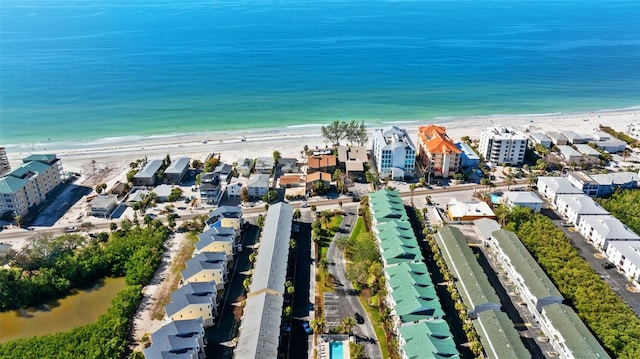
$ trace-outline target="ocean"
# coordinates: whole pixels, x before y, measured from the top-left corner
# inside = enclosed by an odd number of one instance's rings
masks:
[[[590,0],[358,1],[353,0],[313,1],[93,0],[3,0],[0,4],[0,144],[9,151],[40,148],[52,143],[83,144],[210,131],[215,132],[277,130],[302,126],[318,131],[315,127],[336,120],[363,120],[368,126],[423,122],[445,122],[469,116],[579,112],[640,106],[640,3],[636,0]]]

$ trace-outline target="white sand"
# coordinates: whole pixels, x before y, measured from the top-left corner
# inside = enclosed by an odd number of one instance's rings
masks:
[[[36,149],[33,153],[56,153],[62,160],[64,170],[84,173],[88,176],[95,172],[106,168],[111,176],[120,169],[125,170],[130,162],[146,157],[150,159],[160,159],[169,154],[171,158],[186,156],[196,159],[204,160],[209,153],[222,153],[222,161],[229,163],[261,156],[271,156],[276,149],[285,157],[300,157],[302,149],[306,144],[309,148],[324,147],[329,143],[321,136],[320,127],[307,127],[301,126],[280,131],[238,132],[230,134],[209,132],[187,135],[143,138],[130,142],[105,145],[89,144],[81,148],[56,148],[54,143],[45,151]],[[624,132],[631,123],[640,121],[640,108],[633,109],[572,114],[496,116],[416,121],[398,124],[400,128],[405,128],[415,141],[417,137],[417,127],[433,123],[445,126],[450,137],[456,142],[464,135],[477,139],[482,128],[496,124],[501,124],[515,129],[535,132],[571,130],[588,135],[600,124],[605,125]],[[30,152],[11,152],[7,154],[13,167]],[[104,178],[105,183],[113,178]],[[245,137],[247,141],[241,141],[240,137]]]

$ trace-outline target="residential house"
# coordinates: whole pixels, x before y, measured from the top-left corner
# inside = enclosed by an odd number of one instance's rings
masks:
[[[550,149],[552,145],[552,141],[549,137],[542,133],[536,133],[538,132],[529,134],[529,137],[531,141],[530,143],[531,147],[535,147],[534,148],[538,145],[542,145],[545,149]]]
[[[255,161],[254,169],[254,173],[265,174],[272,174],[275,166],[274,158],[272,157],[258,157]]]
[[[447,214],[450,221],[471,221],[483,218],[495,219],[495,214],[486,202],[461,202],[454,198],[447,204]]]
[[[279,158],[278,160],[278,164],[277,166],[279,167],[280,173],[299,173],[301,170],[301,165],[296,158]]]
[[[596,197],[605,197],[617,190],[634,189],[638,188],[640,184],[640,178],[637,172],[613,172],[605,174],[597,174],[591,175],[592,179],[597,182],[598,186]]]
[[[459,142],[454,145],[461,151],[460,156],[460,167],[464,169],[474,169],[478,167],[480,162],[480,158],[473,149],[467,144],[463,142]]]
[[[457,228],[449,226],[445,226],[440,228],[434,237],[447,266],[455,278],[454,283],[458,290],[467,309],[470,318],[476,318],[479,313],[486,311],[500,310],[501,306],[500,300],[475,256],[462,232]]]
[[[185,262],[187,267],[181,272],[183,283],[199,283],[203,282],[208,283],[213,283],[216,290],[223,290],[225,285],[227,282],[227,274],[228,270],[227,266],[228,260],[225,252],[201,252]]]
[[[460,355],[457,350],[453,337],[445,320],[439,319],[427,322],[423,322],[413,325],[402,326],[399,331],[398,341],[401,359],[430,358],[460,359]]]
[[[348,176],[356,179],[360,179],[364,178],[365,166],[368,162],[368,152],[366,146],[336,146],[336,150],[338,154],[337,159],[340,167],[344,172]]]
[[[170,165],[168,166],[164,172],[164,175],[167,182],[171,184],[180,184],[182,181],[189,168],[190,162],[190,158],[186,157],[182,157],[172,161]]]
[[[229,182],[229,177],[232,175],[233,171],[233,166],[225,163],[219,163],[213,171],[213,173],[217,175],[223,185]]]
[[[215,287],[215,283],[202,283],[189,283],[175,290],[171,295],[171,302],[165,306],[165,322],[180,320],[185,320],[202,318],[204,328],[213,325],[213,321],[217,314],[217,292]]]
[[[624,141],[616,139],[610,139],[612,140],[596,141],[592,141],[597,147],[609,153],[617,153],[621,152],[625,150],[627,144]]]
[[[609,213],[591,198],[584,194],[578,194],[576,195],[558,195],[555,205],[556,203],[557,210],[567,221],[577,225],[583,216],[590,215],[609,215]]]
[[[328,173],[333,174],[336,168],[337,164],[337,159],[335,155],[331,154],[319,154],[308,157],[307,164],[307,175],[317,172],[324,172]]]
[[[606,250],[606,254],[609,260],[616,265],[617,268],[622,271],[627,278],[637,287],[640,283],[640,241],[611,241]]]
[[[220,206],[212,211],[208,213],[208,218],[205,222],[210,226],[219,227],[232,227],[235,231],[237,236],[239,236],[244,223],[242,215],[242,208],[239,206],[226,206]]]
[[[552,131],[548,131],[550,132],[546,132],[546,136],[550,138],[553,144],[557,146],[563,145],[567,145],[569,142],[567,138],[560,133]]]
[[[600,186],[599,186],[598,182],[592,179],[590,175],[582,171],[572,171],[567,173],[567,180],[575,187],[580,190],[585,194],[592,197],[596,197]]]
[[[198,254],[204,252],[225,252],[228,260],[232,260],[235,252],[235,240],[236,236],[235,231],[232,227],[210,227],[202,233],[198,235],[199,240],[194,244],[195,248],[194,254]]]
[[[562,303],[563,297],[535,260],[524,246],[518,237],[512,232],[501,229],[492,233],[491,245],[494,249],[498,261],[509,277],[532,314],[538,316],[544,306],[555,303]]]
[[[134,207],[136,203],[139,203],[145,200],[145,198],[152,192],[147,190],[141,189],[135,189],[126,199],[126,206],[130,207]]]
[[[199,184],[200,199],[202,203],[210,205],[217,205],[223,195],[222,186],[219,175],[213,172],[205,172],[200,175],[200,186]]]
[[[576,146],[575,144],[575,149],[584,156],[589,159],[594,160],[598,160],[600,156],[600,152],[599,152],[593,148],[586,144],[577,144]]]
[[[461,151],[446,134],[446,130],[443,126],[428,125],[418,127],[418,138],[417,159],[425,171],[431,175],[439,177],[447,178],[454,175],[460,168],[461,156]]]
[[[0,214],[20,215],[23,216],[27,214],[30,209],[40,204],[46,199],[48,194],[62,182],[62,168],[60,160],[53,154],[35,154],[24,158],[21,165],[13,170],[5,174],[0,180]],[[4,166],[5,170],[8,168]]]
[[[587,136],[583,135],[582,135],[570,130],[566,130],[568,131],[561,131],[562,135],[566,138],[567,138],[568,143],[573,145],[580,144],[585,144],[587,143],[592,139]]]
[[[581,217],[577,225],[578,230],[583,237],[603,253],[607,248],[610,242],[615,241],[640,241],[640,237],[620,221],[613,216],[609,215],[586,215]]]
[[[543,202],[534,192],[530,191],[508,191],[503,194],[501,200],[506,206],[510,208],[517,206],[530,208],[533,212],[540,212]]]
[[[307,174],[306,179],[306,187],[307,191],[313,191],[316,182],[323,182],[327,187],[331,185],[330,184],[332,178],[331,174],[323,172],[314,172],[310,174]]]
[[[91,213],[92,216],[104,218],[110,218],[112,212],[118,204],[116,195],[106,195],[104,196],[97,196],[92,199],[90,203]]]
[[[571,194],[582,194],[583,192],[579,189],[574,186],[568,178],[562,177],[538,177],[537,186],[538,192],[545,198],[549,199],[553,203],[555,203],[558,195]]]
[[[557,147],[560,152],[560,156],[565,163],[567,164],[580,162],[583,158],[581,153],[574,149],[573,147],[565,145],[559,145],[561,146],[557,146]]]
[[[134,185],[139,186],[153,186],[157,183],[158,179],[158,173],[163,165],[163,160],[151,160],[146,163],[141,170],[134,175],[133,180]]]
[[[255,161],[252,159],[248,159],[248,158],[239,162],[238,167],[237,165],[236,170],[240,176],[249,177],[253,170]]]
[[[392,179],[398,179],[402,180],[406,177],[412,177],[415,171],[416,149],[411,139],[408,135],[405,129],[401,129],[395,126],[385,129],[375,129],[373,135],[373,145],[372,154],[378,171],[381,175],[386,176],[390,175]]]
[[[260,198],[268,193],[270,186],[269,184],[270,176],[269,174],[254,174],[256,173],[250,175],[246,185],[248,191],[248,195],[253,198]]]
[[[278,179],[278,187],[281,188],[286,188],[299,187],[304,183],[301,175],[299,174],[287,174],[280,176]]]
[[[242,188],[246,185],[247,179],[246,177],[232,177],[226,187],[226,192],[228,197],[233,198],[238,198],[241,196],[242,192]]]
[[[175,187],[172,185],[166,184],[162,184],[157,186],[152,190],[156,194],[156,198],[157,202],[165,202],[169,201],[169,198],[172,192]]]
[[[523,164],[525,151],[528,143],[528,137],[522,133],[502,126],[495,126],[483,129],[480,135],[479,152],[486,160],[495,165],[505,164],[515,166]]]
[[[503,312],[491,310],[478,313],[477,318],[473,320],[473,324],[482,344],[487,359],[500,359],[509,358],[528,359],[533,358],[524,345],[520,337],[518,330],[515,329],[514,324],[509,318],[507,314]]]
[[[560,358],[567,359],[602,359],[611,358],[608,354],[578,316],[569,306],[560,303],[556,303],[545,306],[542,311],[539,322],[542,330],[547,337]]]
[[[197,319],[172,321],[166,324],[151,334],[151,345],[143,351],[145,359],[170,358],[200,359],[200,357],[205,355],[204,351],[205,343],[204,321],[200,318]]]

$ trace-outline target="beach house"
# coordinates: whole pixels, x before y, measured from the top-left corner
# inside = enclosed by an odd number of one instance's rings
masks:
[[[229,181],[225,188],[228,197],[233,198],[238,198],[240,197],[242,192],[242,188],[246,186],[247,178],[245,177],[232,177]]]
[[[559,145],[561,146],[557,146],[557,147],[559,151],[559,155],[564,162],[565,164],[578,163],[582,158],[583,157],[581,153],[576,150],[572,147],[567,145]]]
[[[573,145],[580,144],[585,144],[592,140],[590,137],[585,135],[579,134],[571,130],[564,130],[566,131],[561,131],[561,134],[566,138],[567,138],[568,143]]]
[[[405,129],[394,126],[384,129],[375,129],[373,135],[373,142],[372,153],[378,172],[383,176],[389,176],[393,179],[403,180],[406,177],[412,177],[415,171],[416,149],[411,139]]]
[[[459,142],[454,145],[461,150],[460,159],[460,167],[464,169],[474,169],[479,166],[480,158],[474,150],[467,144],[463,142]]]
[[[202,203],[210,205],[217,205],[219,202],[223,194],[221,181],[219,175],[213,172],[205,172],[200,175],[200,183],[199,187],[200,199]]]
[[[542,133],[534,132],[536,133],[533,133],[529,134],[530,142],[531,147],[535,147],[534,148],[538,145],[540,145],[547,149],[551,148],[552,142],[552,141],[549,137]]]
[[[254,168],[254,173],[265,174],[272,174],[275,166],[274,157],[259,157],[255,159]]]
[[[227,256],[227,260],[232,260],[235,252],[235,240],[236,236],[235,231],[232,227],[210,227],[202,233],[198,235],[198,240],[194,245],[195,249],[194,254],[198,254],[204,252],[224,252]]]
[[[543,197],[548,199],[554,204],[558,195],[569,194],[582,194],[583,192],[572,184],[570,180],[565,177],[548,177],[542,176],[538,178],[537,185],[538,191]]]
[[[566,145],[569,143],[567,138],[560,133],[558,132],[552,131],[548,131],[547,133],[546,131],[546,136],[550,138],[553,144],[557,146],[562,145]]]
[[[116,195],[105,195],[103,196],[97,196],[92,199],[90,203],[90,207],[91,215],[97,217],[105,218],[109,218],[112,212],[118,204],[117,197]]]
[[[213,283],[218,291],[223,290],[225,285],[227,282],[227,266],[228,260],[225,252],[201,252],[185,262],[186,268],[181,272],[182,278],[182,283],[197,283],[202,282]]]
[[[309,157],[307,161],[307,167],[306,171],[307,175],[317,172],[323,172],[332,174],[335,170],[337,165],[337,159],[335,155],[331,154],[326,154],[315,154]]]
[[[170,165],[166,169],[164,172],[165,179],[168,183],[173,184],[180,184],[182,181],[189,168],[190,162],[190,158],[186,157],[182,157],[172,161]]]
[[[207,225],[217,227],[229,227],[234,228],[237,237],[240,235],[241,229],[244,223],[242,213],[242,208],[239,206],[231,206],[223,205],[210,212],[206,221]]]
[[[364,178],[364,174],[365,166],[368,162],[368,152],[366,147],[362,146],[336,146],[337,158],[339,167],[343,170],[346,175],[356,179],[360,179]]]
[[[158,182],[158,178],[157,174],[163,165],[163,160],[156,159],[149,161],[145,164],[141,170],[134,175],[133,180],[134,185],[139,186],[154,186]]]
[[[310,174],[307,174],[306,179],[306,190],[309,191],[313,191],[315,187],[317,182],[322,182],[327,188],[330,186],[331,178],[332,178],[331,174],[324,172],[314,172]]]
[[[246,184],[247,189],[248,191],[248,195],[253,198],[260,198],[268,193],[270,186],[270,174],[261,174],[255,173],[251,174]]]
[[[446,209],[449,220],[462,222],[471,221],[483,218],[495,219],[495,214],[486,202],[477,202],[467,201],[463,202],[453,198],[448,204]]]
[[[461,155],[462,151],[458,148],[448,136],[444,127],[432,125],[418,127],[418,136],[417,159],[420,164],[425,171],[433,176],[445,178],[452,176],[460,169]]]
[[[170,358],[178,358],[199,359],[204,356],[205,341],[204,322],[200,317],[196,319],[171,321],[160,328],[151,334],[151,345],[143,351],[145,359]]]
[[[213,321],[217,313],[217,291],[214,283],[201,282],[203,283],[188,283],[174,291],[171,295],[171,302],[165,306],[165,316],[164,321],[167,322],[179,320],[185,320],[202,318],[204,328],[213,325]]]

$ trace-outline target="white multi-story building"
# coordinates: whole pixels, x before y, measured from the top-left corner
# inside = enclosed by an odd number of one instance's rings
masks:
[[[394,179],[398,178],[402,179],[407,175],[412,176],[415,169],[416,153],[416,149],[406,130],[393,126],[385,130],[381,129],[375,130],[373,136],[373,155],[376,163],[377,169],[380,174],[390,174]]]
[[[605,251],[608,247],[610,242],[617,241],[640,241],[640,237],[620,221],[611,215],[585,215],[580,220],[577,227],[581,235],[590,242],[595,247],[601,251]]]
[[[23,159],[23,163],[0,179],[0,214],[8,212],[13,215],[24,215],[28,213],[29,209],[43,202],[49,192],[50,192],[62,182],[62,169],[60,161],[56,155],[50,154],[45,155],[32,155]]]
[[[620,271],[637,285],[640,281],[640,241],[612,241],[607,248],[606,254],[610,261],[614,263]]]
[[[568,195],[558,195],[555,204],[559,213],[570,222],[576,225],[580,222],[581,218],[588,215],[595,216],[605,216],[610,214],[590,197],[584,194]]]
[[[481,133],[479,148],[480,154],[489,162],[496,165],[504,164],[511,165],[519,165],[523,163],[525,152],[527,146],[528,140],[527,136],[521,133],[502,126],[497,126],[484,129]]]

